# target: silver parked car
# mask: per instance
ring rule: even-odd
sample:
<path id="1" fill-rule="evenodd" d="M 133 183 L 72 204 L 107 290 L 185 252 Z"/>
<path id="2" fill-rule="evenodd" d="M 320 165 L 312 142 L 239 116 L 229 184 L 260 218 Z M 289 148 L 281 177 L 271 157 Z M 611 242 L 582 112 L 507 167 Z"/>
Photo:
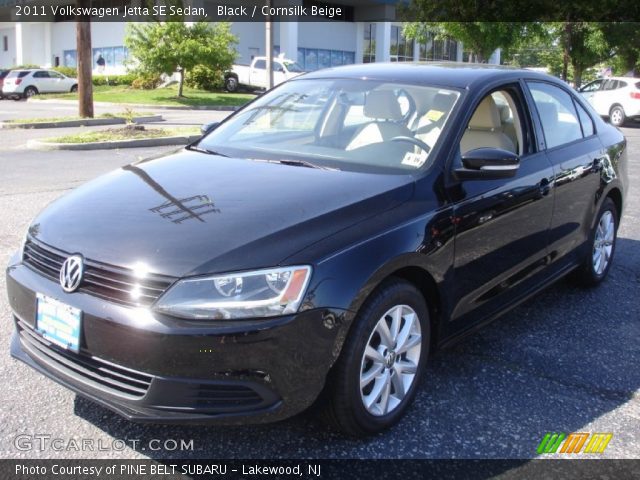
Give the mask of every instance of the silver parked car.
<path id="1" fill-rule="evenodd" d="M 579 91 L 602 117 L 608 117 L 611 123 L 616 126 L 622 126 L 627 119 L 640 120 L 640 79 L 631 77 L 608 77 L 610 78 L 599 79 L 584 85 Z"/>
<path id="2" fill-rule="evenodd" d="M 54 70 L 42 69 L 26 69 L 24 70 L 13 70 L 5 77 L 2 89 L 3 96 L 15 98 L 13 99 L 27 98 L 40 93 L 52 93 L 73 92 L 77 91 L 78 86 L 77 79 L 68 77 Z"/>

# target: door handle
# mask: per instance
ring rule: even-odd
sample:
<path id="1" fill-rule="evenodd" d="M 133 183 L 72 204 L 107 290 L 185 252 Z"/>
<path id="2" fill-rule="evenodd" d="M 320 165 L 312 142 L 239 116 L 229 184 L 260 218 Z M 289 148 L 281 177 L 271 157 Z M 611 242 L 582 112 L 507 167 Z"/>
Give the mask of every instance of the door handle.
<path id="1" fill-rule="evenodd" d="M 551 184 L 548 178 L 543 178 L 539 183 L 538 185 L 540 192 L 542 196 L 545 196 L 549 194 L 551 190 Z"/>
<path id="2" fill-rule="evenodd" d="M 603 170 L 605 161 L 605 158 L 601 157 L 596 157 L 593 161 L 592 167 L 594 172 L 598 172 Z"/>

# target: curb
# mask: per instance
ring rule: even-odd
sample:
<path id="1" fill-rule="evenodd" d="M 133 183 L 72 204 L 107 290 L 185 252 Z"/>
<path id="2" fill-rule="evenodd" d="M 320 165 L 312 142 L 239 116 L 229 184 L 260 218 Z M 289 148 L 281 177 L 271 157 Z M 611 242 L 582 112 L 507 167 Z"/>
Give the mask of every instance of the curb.
<path id="1" fill-rule="evenodd" d="M 113 118 L 101 118 L 59 121 L 57 122 L 44 122 L 22 123 L 14 123 L 0 122 L 0 129 L 35 129 L 58 128 L 89 126 L 116 125 L 127 123 L 126 119 L 118 116 Z M 148 115 L 150 116 L 132 117 L 133 123 L 142 123 L 159 122 L 163 121 L 162 115 Z"/>
<path id="2" fill-rule="evenodd" d="M 129 107 L 141 109 L 149 108 L 147 109 L 180 110 L 199 110 L 222 111 L 235 111 L 242 107 L 240 106 L 227 106 L 203 105 L 187 106 L 165 105 L 156 105 L 129 103 L 96 102 L 94 103 L 95 106 L 120 107 Z M 31 98 L 27 100 L 27 102 L 40 103 L 53 103 L 74 105 L 78 104 L 76 100 L 54 99 L 35 99 Z"/>
<path id="3" fill-rule="evenodd" d="M 129 148 L 177 145 L 186 145 L 200 138 L 199 134 L 190 136 L 185 136 L 163 137 L 143 139 L 124 140 L 104 142 L 97 142 L 77 144 L 63 143 L 50 143 L 34 139 L 27 141 L 27 147 L 31 149 L 40 150 L 73 150 L 77 151 L 88 150 Z"/>

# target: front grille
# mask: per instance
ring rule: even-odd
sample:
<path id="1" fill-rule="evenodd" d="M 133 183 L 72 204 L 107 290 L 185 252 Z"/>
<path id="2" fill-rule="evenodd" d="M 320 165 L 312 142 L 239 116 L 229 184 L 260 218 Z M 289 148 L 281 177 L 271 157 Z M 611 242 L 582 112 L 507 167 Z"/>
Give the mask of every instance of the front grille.
<path id="1" fill-rule="evenodd" d="M 17 329 L 23 346 L 31 356 L 69 376 L 89 385 L 115 395 L 132 399 L 137 399 L 145 396 L 153 377 L 147 374 L 126 368 L 84 353 L 77 354 L 65 350 L 49 342 L 21 320 L 17 321 Z"/>
<path id="2" fill-rule="evenodd" d="M 133 306 L 149 306 L 176 280 L 172 277 L 153 274 L 148 274 L 143 278 L 137 278 L 134 274 L 133 270 L 106 264 L 88 259 L 84 259 L 84 276 L 78 291 L 85 292 L 104 299 L 118 303 Z M 57 282 L 62 264 L 70 254 L 29 238 L 24 245 L 23 262 L 37 272 Z"/>

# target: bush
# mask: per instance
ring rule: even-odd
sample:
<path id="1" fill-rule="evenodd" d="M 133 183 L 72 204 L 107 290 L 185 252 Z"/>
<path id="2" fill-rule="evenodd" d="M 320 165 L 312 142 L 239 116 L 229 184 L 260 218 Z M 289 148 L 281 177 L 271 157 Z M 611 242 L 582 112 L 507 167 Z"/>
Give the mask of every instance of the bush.
<path id="1" fill-rule="evenodd" d="M 37 69 L 41 67 L 39 65 L 31 64 L 22 64 L 24 65 L 19 65 L 11 67 L 10 66 L 10 70 L 18 70 L 33 69 Z"/>
<path id="2" fill-rule="evenodd" d="M 77 76 L 77 70 L 75 67 L 71 67 L 59 66 L 52 69 L 68 77 L 76 78 Z"/>
<path id="3" fill-rule="evenodd" d="M 93 75 L 93 86 L 103 86 L 107 85 L 114 86 L 131 86 L 134 81 L 138 78 L 136 74 L 126 74 L 122 75 Z"/>
<path id="4" fill-rule="evenodd" d="M 224 83 L 224 76 L 223 72 L 212 69 L 204 65 L 198 65 L 190 71 L 186 71 L 186 75 L 185 82 L 188 87 L 210 91 L 222 89 Z"/>
<path id="5" fill-rule="evenodd" d="M 132 81 L 131 87 L 135 89 L 143 89 L 148 90 L 156 88 L 161 82 L 161 77 L 158 75 L 142 75 Z"/>

